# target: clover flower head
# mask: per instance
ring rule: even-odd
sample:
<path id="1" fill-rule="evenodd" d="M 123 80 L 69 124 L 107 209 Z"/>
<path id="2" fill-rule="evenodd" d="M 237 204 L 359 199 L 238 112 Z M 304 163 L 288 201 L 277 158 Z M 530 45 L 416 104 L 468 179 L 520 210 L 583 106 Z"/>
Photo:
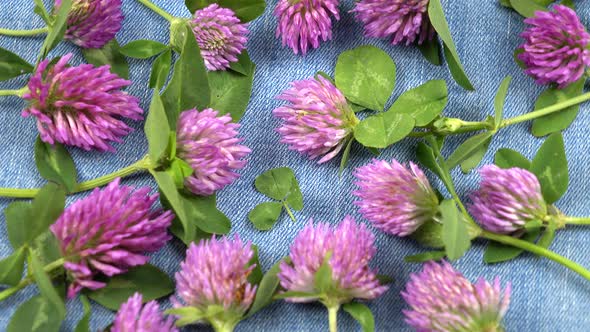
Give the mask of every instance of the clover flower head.
<path id="1" fill-rule="evenodd" d="M 336 88 L 333 83 L 323 77 L 319 77 L 293 82 L 290 89 L 285 90 L 278 98 L 289 103 L 274 110 L 272 114 L 285 122 L 277 131 L 282 136 L 281 143 L 289 144 L 289 149 L 298 151 L 312 159 L 320 158 L 319 163 L 327 162 L 336 156 L 344 147 L 353 134 L 353 129 L 359 121 L 350 107 L 341 91 Z"/>
<path id="2" fill-rule="evenodd" d="M 526 41 L 518 48 L 521 52 L 517 57 L 526 65 L 525 73 L 535 79 L 538 84 L 556 83 L 560 89 L 565 87 L 581 78 L 585 71 L 586 67 L 590 65 L 590 51 L 588 47 L 590 36 L 574 10 L 564 5 L 555 5 L 551 11 L 536 11 L 535 16 L 524 20 L 529 26 L 520 36 Z"/>
<path id="3" fill-rule="evenodd" d="M 115 38 L 116 33 L 121 29 L 124 17 L 122 11 L 122 0 L 73 0 L 71 9 L 67 18 L 67 27 L 64 38 L 83 48 L 101 48 L 110 41 Z M 55 0 L 55 11 L 61 7 L 61 0 Z"/>
<path id="4" fill-rule="evenodd" d="M 354 173 L 357 180 L 356 185 L 360 188 L 352 193 L 361 199 L 354 203 L 360 207 L 361 214 L 378 228 L 387 233 L 399 236 L 407 236 L 417 230 L 420 226 L 434 217 L 438 210 L 438 198 L 425 175 L 414 163 L 410 162 L 407 168 L 395 160 L 388 162 L 374 159 L 372 163 L 358 168 Z"/>
<path id="5" fill-rule="evenodd" d="M 337 20 L 340 19 L 338 7 L 340 1 L 336 0 L 279 0 L 273 14 L 277 17 L 278 23 L 276 34 L 277 38 L 281 37 L 283 46 L 289 46 L 297 55 L 300 51 L 304 56 L 311 46 L 313 49 L 318 48 L 321 41 L 326 41 L 332 39 L 332 16 Z"/>
<path id="6" fill-rule="evenodd" d="M 245 157 L 252 151 L 241 143 L 243 139 L 237 137 L 239 124 L 233 123 L 230 115 L 219 115 L 218 111 L 209 108 L 201 111 L 194 109 L 182 112 L 178 120 L 177 133 L 177 156 L 189 164 L 194 171 L 192 175 L 185 179 L 185 185 L 193 194 L 205 196 L 210 195 L 235 181 L 240 176 L 236 172 L 246 165 Z"/>
<path id="7" fill-rule="evenodd" d="M 243 24 L 231 9 L 221 7 L 217 4 L 212 4 L 207 7 L 196 11 L 193 18 L 190 22 L 206 66 L 209 71 L 224 70 L 230 67 L 231 63 L 238 61 L 238 56 L 244 51 L 247 40 L 248 29 L 247 24 Z"/>
<path id="8" fill-rule="evenodd" d="M 308 225 L 297 235 L 290 249 L 290 255 L 291 263 L 282 262 L 278 276 L 282 287 L 289 291 L 301 292 L 316 294 L 320 291 L 315 288 L 315 276 L 327 257 L 329 257 L 327 262 L 331 269 L 333 286 L 330 294 L 323 294 L 326 298 L 315 298 L 311 297 L 301 298 L 291 297 L 286 301 L 297 302 L 307 302 L 317 300 L 327 303 L 337 302 L 341 304 L 349 302 L 355 299 L 369 300 L 377 298 L 389 288 L 380 284 L 375 272 L 368 265 L 376 251 L 373 234 L 366 229 L 365 225 L 356 223 L 353 218 L 347 216 L 338 226 L 331 228 L 329 224 Z"/>
<path id="9" fill-rule="evenodd" d="M 40 63 L 28 83 L 28 92 L 23 95 L 23 99 L 29 101 L 29 106 L 23 111 L 22 116 L 34 116 L 37 120 L 37 126 L 42 140 L 47 143 L 52 144 L 56 142 L 81 148 L 85 150 L 114 151 L 110 143 L 114 142 L 121 143 L 123 137 L 133 131 L 122 119 L 141 120 L 143 111 L 139 106 L 138 99 L 120 90 L 132 83 L 110 72 L 110 66 L 95 67 L 89 64 L 72 67 L 67 65 L 73 54 L 67 54 L 51 67 L 49 60 L 45 60 Z"/>
<path id="10" fill-rule="evenodd" d="M 122 304 L 116 315 L 112 326 L 110 332 L 178 332 L 178 330 L 174 325 L 174 320 L 171 316 L 164 320 L 160 308 L 156 301 L 150 301 L 144 305 L 142 304 L 143 298 L 140 293 L 134 293 L 126 302 Z"/>
<path id="11" fill-rule="evenodd" d="M 482 227 L 487 230 L 495 233 L 508 234 L 524 229 L 525 223 L 536 220 L 542 220 L 547 214 L 547 206 L 542 196 L 540 184 L 536 176 L 527 170 L 519 168 L 502 169 L 495 165 L 486 165 L 480 171 L 482 178 L 479 190 L 471 194 L 472 204 L 468 206 L 469 211 Z"/>
<path id="12" fill-rule="evenodd" d="M 355 4 L 355 8 L 351 11 L 356 14 L 356 18 L 364 24 L 365 37 L 380 38 L 390 38 L 393 45 L 403 43 L 407 45 L 415 42 L 421 44 L 428 40 L 432 40 L 435 35 L 435 31 L 430 22 L 427 12 L 429 0 L 361 0 Z"/>
<path id="13" fill-rule="evenodd" d="M 169 211 L 164 212 L 152 209 L 152 205 L 158 200 L 158 194 L 150 195 L 151 188 L 146 187 L 135 190 L 131 187 L 120 185 L 120 180 L 116 179 L 103 189 L 96 189 L 88 196 L 70 205 L 50 228 L 57 239 L 62 255 L 65 259 L 64 266 L 72 280 L 67 295 L 72 297 L 83 288 L 96 289 L 104 287 L 105 283 L 94 279 L 98 274 L 112 276 L 124 273 L 133 267 L 146 264 L 149 259 L 144 253 L 157 251 L 165 245 L 170 238 L 167 230 L 175 216 Z"/>
<path id="14" fill-rule="evenodd" d="M 175 303 L 175 307 L 191 306 L 205 313 L 212 306 L 222 306 L 223 310 L 219 319 L 226 320 L 225 324 L 233 326 L 239 321 L 250 307 L 254 299 L 257 287 L 248 282 L 248 277 L 255 267 L 250 261 L 253 257 L 254 253 L 251 243 L 243 243 L 237 235 L 233 239 L 226 237 L 219 240 L 214 237 L 209 240 L 203 240 L 198 244 L 191 243 L 187 251 L 186 258 L 181 264 L 180 270 L 176 275 L 177 290 Z"/>
<path id="15" fill-rule="evenodd" d="M 427 262 L 419 273 L 413 274 L 401 295 L 411 308 L 404 311 L 407 323 L 420 332 L 475 331 L 482 331 L 499 332 L 504 331 L 501 322 L 508 308 L 510 300 L 510 284 L 502 291 L 499 279 L 497 277 L 492 284 L 482 278 L 473 284 L 447 262 L 438 263 L 434 262 Z"/>

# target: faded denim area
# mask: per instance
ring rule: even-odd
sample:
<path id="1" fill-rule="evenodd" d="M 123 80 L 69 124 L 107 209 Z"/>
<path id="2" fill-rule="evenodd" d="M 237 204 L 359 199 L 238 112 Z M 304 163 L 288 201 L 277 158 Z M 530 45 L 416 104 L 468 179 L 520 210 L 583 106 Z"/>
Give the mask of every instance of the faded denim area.
<path id="1" fill-rule="evenodd" d="M 397 80 L 393 97 L 430 79 L 445 79 L 449 86 L 449 104 L 444 114 L 478 121 L 493 112 L 493 96 L 503 77 L 510 74 L 514 77 L 504 114 L 509 117 L 529 112 L 542 89 L 523 73 L 513 61 L 513 52 L 520 42 L 519 34 L 523 29 L 522 17 L 500 6 L 497 0 L 442 0 L 453 36 L 467 72 L 477 90 L 469 93 L 454 83 L 446 67 L 435 67 L 424 60 L 416 48 L 390 45 L 387 40 L 363 39 L 361 27 L 349 12 L 353 6 L 353 0 L 343 0 L 340 7 L 342 19 L 334 25 L 334 38 L 304 57 L 295 55 L 275 38 L 276 21 L 271 12 L 277 0 L 269 0 L 266 14 L 252 23 L 248 49 L 257 68 L 252 98 L 240 130 L 253 152 L 240 180 L 219 193 L 219 206 L 233 221 L 233 232 L 259 245 L 264 271 L 288 252 L 291 241 L 310 219 L 336 224 L 348 213 L 363 222 L 354 205 L 352 169 L 370 162 L 372 155 L 357 146 L 353 147 L 349 166 L 342 177 L 338 177 L 338 160 L 320 166 L 279 144 L 279 136 L 274 130 L 279 124 L 270 112 L 282 103 L 274 98 L 292 81 L 309 77 L 320 70 L 332 74 L 338 53 L 363 44 L 373 44 L 387 51 L 397 64 Z M 511 281 L 513 286 L 512 304 L 505 320 L 507 331 L 587 331 L 590 324 L 590 282 L 552 262 L 526 254 L 509 263 L 489 266 L 482 262 L 484 243 L 478 240 L 468 254 L 454 265 L 473 281 L 480 275 L 489 279 L 499 275 L 504 283 Z M 25 104 L 15 97 L 2 97 L 0 101 L 0 121 L 2 128 L 0 142 L 0 187 L 36 187 L 45 183 L 34 168 L 33 145 L 37 132 L 33 119 L 20 117 L 20 113 Z M 405 306 L 399 294 L 411 273 L 421 266 L 403 263 L 403 257 L 423 250 L 412 241 L 377 233 L 378 252 L 372 265 L 395 279 L 389 292 L 369 304 L 375 315 L 377 331 L 409 331 L 401 315 Z M 247 213 L 266 198 L 253 188 L 254 177 L 268 169 L 280 166 L 293 167 L 300 182 L 306 208 L 295 214 L 298 220 L 293 223 L 285 214 L 271 231 L 259 232 L 248 222 Z M 586 133 L 590 123 L 590 105 L 585 104 L 573 126 L 564 133 L 569 160 L 570 190 L 556 205 L 568 215 L 590 216 L 590 179 L 587 175 L 587 166 L 590 162 Z M 278 302 L 238 325 L 237 331 L 327 331 L 327 311 L 318 304 L 292 304 Z M 78 167 L 80 180 L 87 180 L 113 171 L 135 161 L 147 152 L 147 143 L 142 130 L 143 123 L 136 122 L 131 124 L 137 130 L 116 146 L 118 153 L 92 153 L 70 148 Z M 168 38 L 168 23 L 133 0 L 124 0 L 125 22 L 118 38 L 122 45 L 137 39 L 150 39 L 166 42 Z M 551 249 L 590 268 L 590 229 L 572 227 L 559 232 Z M 514 148 L 531 158 L 543 141 L 529 134 L 529 124 L 524 123 L 502 130 L 494 140 L 483 163 L 491 163 L 494 151 L 502 147 Z M 33 0 L 1 0 L 0 5 L 0 26 L 24 29 L 42 27 L 42 20 L 33 14 Z M 151 61 L 130 60 L 132 85 L 127 91 L 141 98 L 143 108 L 148 109 L 150 95 L 147 86 Z M 176 240 L 152 257 L 152 262 L 172 275 L 177 271 L 186 247 Z M 0 47 L 8 48 L 30 61 L 35 60 L 43 38 L 18 38 L 0 37 Z M 0 331 L 5 329 L 12 314 L 21 303 L 38 292 L 33 286 L 0 304 Z M 417 139 L 407 139 L 385 151 L 379 158 L 413 161 Z M 454 170 L 457 187 L 463 197 L 477 186 L 478 176 L 476 172 L 466 175 Z M 94 304 L 91 322 L 92 330 L 102 329 L 112 322 L 113 313 Z M 61 330 L 71 332 L 82 313 L 80 301 L 68 301 L 68 317 Z M 155 0 L 173 15 L 189 16 L 182 1 Z M 63 43 L 50 55 L 55 56 L 72 51 L 76 56 L 71 63 L 78 64 L 83 61 L 79 50 L 71 44 Z M 339 314 L 340 331 L 360 331 L 359 325 L 344 313 Z M 2 215 L 0 219 L 0 256 L 6 256 L 10 251 Z M 124 184 L 155 186 L 155 182 L 146 174 L 125 179 Z M 577 0 L 578 11 L 584 23 L 590 24 L 590 2 Z M 0 89 L 19 88 L 26 83 L 25 77 L 0 84 Z M 445 150 L 447 154 L 467 137 L 450 138 Z M 11 201 L 0 198 L 0 209 L 4 209 Z M 193 327 L 187 330 L 207 330 L 202 327 Z"/>

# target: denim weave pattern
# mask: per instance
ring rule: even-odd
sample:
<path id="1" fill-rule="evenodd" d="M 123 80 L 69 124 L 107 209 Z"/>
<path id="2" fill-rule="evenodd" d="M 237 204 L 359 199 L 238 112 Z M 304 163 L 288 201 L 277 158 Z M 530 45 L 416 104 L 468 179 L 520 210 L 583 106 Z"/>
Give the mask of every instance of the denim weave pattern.
<path id="1" fill-rule="evenodd" d="M 351 170 L 368 162 L 374 157 L 358 146 L 353 147 L 349 166 L 342 177 L 338 177 L 338 160 L 319 166 L 278 143 L 280 137 L 274 130 L 279 124 L 270 112 L 282 103 L 274 98 L 292 81 L 311 77 L 319 70 L 332 73 L 337 57 L 341 52 L 363 44 L 375 45 L 390 53 L 397 65 L 397 81 L 392 100 L 404 91 L 431 79 L 445 79 L 449 86 L 449 102 L 444 114 L 471 120 L 480 120 L 493 113 L 493 98 L 502 78 L 508 74 L 514 77 L 506 105 L 505 117 L 528 113 L 541 90 L 513 61 L 513 52 L 521 42 L 518 34 L 525 28 L 519 15 L 500 6 L 497 0 L 441 0 L 459 53 L 476 91 L 467 92 L 454 83 L 446 66 L 436 67 L 426 62 L 415 47 L 390 46 L 387 40 L 363 39 L 362 28 L 350 12 L 354 0 L 342 0 L 340 6 L 342 19 L 334 25 L 334 39 L 304 57 L 295 55 L 275 38 L 276 21 L 271 12 L 277 0 L 268 0 L 268 8 L 263 16 L 252 22 L 248 49 L 257 67 L 252 98 L 240 129 L 246 143 L 253 151 L 240 179 L 219 193 L 219 206 L 232 220 L 234 232 L 258 245 L 264 271 L 287 254 L 291 241 L 310 219 L 336 223 L 348 214 L 362 220 L 353 204 Z M 480 275 L 490 279 L 498 274 L 504 282 L 513 282 L 512 304 L 505 320 L 507 331 L 588 331 L 590 283 L 555 263 L 526 254 L 509 263 L 487 266 L 482 261 L 484 242 L 476 241 L 473 248 L 454 265 L 473 281 Z M 0 102 L 0 187 L 39 187 L 45 182 L 35 170 L 33 146 L 37 133 L 33 119 L 20 117 L 20 113 L 25 104 L 16 97 L 1 97 Z M 403 263 L 404 256 L 422 251 L 412 240 L 400 239 L 376 232 L 378 251 L 374 264 L 381 274 L 387 274 L 395 279 L 390 290 L 382 297 L 368 304 L 375 314 L 377 331 L 411 331 L 404 322 L 401 311 L 405 306 L 399 293 L 411 273 L 421 266 Z M 247 219 L 248 211 L 267 198 L 254 190 L 254 178 L 265 170 L 287 165 L 294 169 L 304 194 L 305 208 L 295 214 L 298 220 L 293 223 L 284 213 L 272 231 L 258 232 Z M 586 134 L 590 123 L 589 104 L 582 106 L 576 121 L 564 134 L 569 161 L 570 187 L 567 193 L 556 205 L 567 214 L 578 216 L 590 215 L 590 178 L 586 174 L 590 158 Z M 238 325 L 236 331 L 327 331 L 327 311 L 319 304 L 306 305 L 278 302 Z M 112 172 L 135 161 L 147 152 L 147 144 L 140 121 L 131 124 L 136 130 L 125 139 L 125 144 L 116 144 L 117 154 L 99 153 L 70 149 L 78 168 L 80 182 Z M 124 0 L 125 22 L 117 37 L 121 45 L 137 39 L 168 40 L 168 22 L 133 0 Z M 530 123 L 524 123 L 502 130 L 494 139 L 483 163 L 492 163 L 494 151 L 502 147 L 514 148 L 531 159 L 543 140 L 532 137 L 529 131 Z M 590 230 L 578 226 L 559 232 L 551 249 L 585 266 L 590 267 Z M 33 0 L 1 0 L 0 5 L 0 28 L 27 29 L 40 27 L 44 24 L 33 12 Z M 129 59 L 133 84 L 127 91 L 141 99 L 143 108 L 148 109 L 150 94 L 147 87 L 151 61 Z M 35 61 L 43 37 L 15 38 L 0 36 L 0 47 L 9 49 L 31 62 Z M 172 275 L 177 271 L 186 248 L 175 239 L 163 250 L 153 255 L 152 262 Z M 31 286 L 0 304 L 0 331 L 5 330 L 13 313 L 20 304 L 38 292 Z M 415 159 L 416 139 L 407 139 L 384 152 L 379 158 L 395 158 L 401 162 Z M 475 171 L 465 176 L 455 169 L 457 189 L 463 197 L 476 188 L 479 177 Z M 100 330 L 111 323 L 114 313 L 93 304 L 91 330 Z M 61 330 L 72 331 L 83 312 L 78 299 L 67 303 L 68 315 Z M 154 0 L 173 15 L 189 16 L 183 1 Z M 79 49 L 69 43 L 62 43 L 50 56 L 74 52 L 74 65 L 83 62 Z M 3 213 L 0 217 L 0 257 L 6 256 L 10 251 Z M 344 313 L 339 314 L 340 331 L 360 331 L 359 325 Z M 149 175 L 143 174 L 126 179 L 123 183 L 156 187 Z M 590 24 L 590 2 L 577 0 L 578 12 L 584 24 Z M 0 83 L 0 89 L 16 89 L 27 83 L 25 78 Z M 450 137 L 444 152 L 448 153 L 467 137 Z M 12 200 L 0 199 L 0 209 L 4 209 Z M 200 325 L 186 330 L 208 330 Z M 442 188 L 441 183 L 433 182 L 433 186 Z M 85 194 L 69 198 L 69 202 Z"/>

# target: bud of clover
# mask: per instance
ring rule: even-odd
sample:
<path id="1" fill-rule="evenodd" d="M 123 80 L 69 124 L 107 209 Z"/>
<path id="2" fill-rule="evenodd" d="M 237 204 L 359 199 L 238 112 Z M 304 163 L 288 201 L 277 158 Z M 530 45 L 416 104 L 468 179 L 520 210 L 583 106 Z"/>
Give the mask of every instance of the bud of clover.
<path id="1" fill-rule="evenodd" d="M 181 53 L 187 37 L 188 33 L 188 28 L 187 30 L 188 23 L 188 19 L 180 18 L 173 18 L 170 24 L 170 44 L 177 52 Z"/>
<path id="2" fill-rule="evenodd" d="M 186 40 L 187 34 L 187 26 L 191 29 L 201 52 L 206 68 L 211 71 L 221 70 L 225 70 L 229 68 L 231 64 L 238 61 L 238 57 L 245 49 L 247 41 L 248 25 L 241 22 L 233 10 L 221 7 L 217 4 L 212 4 L 204 8 L 196 11 L 192 19 L 173 18 L 171 21 L 170 32 L 170 43 L 177 51 L 181 51 Z"/>
<path id="3" fill-rule="evenodd" d="M 369 267 L 369 263 L 376 252 L 374 241 L 374 235 L 362 224 L 357 224 L 352 217 L 347 216 L 338 226 L 332 228 L 329 224 L 308 225 L 297 235 L 290 249 L 290 262 L 282 261 L 278 275 L 281 286 L 288 292 L 283 295 L 290 302 L 306 302 L 319 301 L 329 309 L 331 330 L 336 326 L 336 315 L 340 305 L 348 303 L 355 299 L 366 300 L 372 300 L 382 295 L 389 287 L 380 283 L 374 270 Z M 289 294 L 291 292 L 307 294 L 303 297 Z"/>
<path id="4" fill-rule="evenodd" d="M 356 14 L 356 18 L 364 24 L 364 33 L 366 37 L 381 38 L 390 38 L 393 45 L 404 43 L 406 46 L 415 42 L 420 45 L 434 38 L 435 32 L 427 13 L 429 0 L 362 0 L 355 3 L 355 8 L 351 11 Z"/>
<path id="5" fill-rule="evenodd" d="M 106 286 L 105 282 L 96 278 L 98 275 L 112 276 L 124 273 L 133 267 L 146 264 L 149 260 L 145 253 L 159 251 L 171 238 L 167 230 L 175 216 L 169 211 L 152 210 L 152 206 L 158 199 L 158 194 L 150 195 L 152 188 L 144 187 L 136 190 L 132 187 L 121 185 L 118 178 L 103 189 L 95 189 L 91 194 L 68 207 L 50 228 L 51 232 L 55 235 L 65 261 L 64 266 L 72 282 L 68 290 L 68 297 L 71 298 L 84 288 L 95 290 Z"/>
<path id="6" fill-rule="evenodd" d="M 143 111 L 140 107 L 138 99 L 120 90 L 132 84 L 127 80 L 123 79 L 110 71 L 110 66 L 95 67 L 89 64 L 71 66 L 67 65 L 73 54 L 63 55 L 53 66 L 49 60 L 42 60 L 28 82 L 28 92 L 23 95 L 23 99 L 29 102 L 28 107 L 22 112 L 23 116 L 32 116 L 36 118 L 41 139 L 50 144 L 57 142 L 67 145 L 79 147 L 85 150 L 115 151 L 110 142 L 122 142 L 122 138 L 133 130 L 123 121 L 124 119 L 141 120 Z"/>
<path id="7" fill-rule="evenodd" d="M 281 142 L 289 145 L 289 149 L 298 151 L 312 159 L 320 158 L 318 163 L 324 163 L 335 157 L 352 137 L 354 128 L 359 122 L 341 91 L 337 88 L 327 78 L 319 77 L 293 82 L 291 88 L 284 91 L 278 98 L 287 101 L 289 105 L 281 106 L 273 111 L 274 116 L 284 121 L 283 125 L 276 130 L 282 137 Z"/>
<path id="8" fill-rule="evenodd" d="M 67 27 L 64 38 L 83 48 L 101 48 L 106 44 L 113 39 L 122 26 L 122 22 L 124 17 L 122 11 L 122 0 L 73 0 L 71 8 L 67 18 Z M 61 6 L 61 0 L 55 0 L 54 10 L 58 11 Z"/>
<path id="9" fill-rule="evenodd" d="M 301 53 L 304 56 L 310 48 L 318 48 L 321 41 L 326 41 L 332 39 L 332 17 L 339 20 L 338 0 L 279 0 L 274 10 L 274 14 L 277 18 L 278 22 L 276 33 L 277 38 L 281 37 L 282 45 L 290 47 L 295 54 Z"/>
<path id="10" fill-rule="evenodd" d="M 122 304 L 116 315 L 112 326 L 109 332 L 178 332 L 178 330 L 174 325 L 174 319 L 170 316 L 166 319 L 163 317 L 158 303 L 154 300 L 142 305 L 143 297 L 140 293 L 136 293 Z"/>
<path id="11" fill-rule="evenodd" d="M 238 61 L 238 56 L 244 51 L 247 40 L 248 29 L 246 24 L 242 23 L 233 10 L 221 7 L 217 4 L 212 4 L 207 7 L 196 11 L 193 17 L 189 22 L 201 51 L 207 69 L 212 71 L 219 70 L 225 70 L 230 67 L 231 63 Z"/>
<path id="12" fill-rule="evenodd" d="M 360 211 L 363 216 L 374 224 L 374 226 L 387 233 L 399 236 L 407 236 L 413 233 L 426 222 L 433 220 L 438 211 L 438 198 L 425 175 L 419 167 L 411 162 L 407 168 L 395 160 L 388 162 L 374 159 L 372 163 L 358 168 L 354 173 L 357 180 L 356 185 L 360 188 L 352 193 L 361 199 L 354 203 L 360 207 Z"/>
<path id="13" fill-rule="evenodd" d="M 492 284 L 482 278 L 473 284 L 447 262 L 438 263 L 434 262 L 426 262 L 421 272 L 411 275 L 410 279 L 401 295 L 410 307 L 410 310 L 403 310 L 407 323 L 418 331 L 444 332 L 457 331 L 503 332 L 502 320 L 508 308 L 510 300 L 510 283 L 503 292 L 497 277 Z"/>
<path id="14" fill-rule="evenodd" d="M 180 114 L 178 121 L 176 137 L 176 156 L 186 163 L 192 170 L 192 174 L 184 178 L 184 186 L 194 194 L 204 196 L 210 195 L 230 184 L 239 177 L 238 171 L 246 165 L 245 157 L 252 151 L 240 143 L 244 140 L 238 137 L 238 129 L 240 125 L 232 122 L 232 118 L 228 115 L 219 115 L 218 111 L 209 108 L 201 111 L 194 109 L 185 111 Z"/>
<path id="15" fill-rule="evenodd" d="M 254 255 L 251 243 L 243 243 L 236 235 L 233 239 L 225 237 L 219 240 L 214 237 L 209 240 L 203 240 L 198 244 L 191 243 L 187 251 L 186 258 L 181 264 L 181 269 L 176 275 L 177 289 L 176 298 L 172 300 L 176 309 L 170 310 L 175 313 L 185 313 L 179 318 L 180 325 L 203 322 L 211 324 L 216 331 L 232 331 L 250 307 L 255 297 L 257 286 L 249 283 L 247 278 L 256 265 L 250 262 Z"/>
<path id="16" fill-rule="evenodd" d="M 573 9 L 563 5 L 555 5 L 551 11 L 536 11 L 534 17 L 528 18 L 523 21 L 530 26 L 520 35 L 525 41 L 519 49 L 518 59 L 522 61 L 525 67 L 525 73 L 534 78 L 538 84 L 545 84 L 556 83 L 560 89 L 565 87 L 581 78 L 585 71 L 586 67 L 590 65 L 590 51 L 588 47 L 590 40 L 590 35 Z"/>
<path id="17" fill-rule="evenodd" d="M 502 169 L 495 165 L 485 165 L 480 171 L 482 178 L 480 189 L 471 194 L 472 204 L 468 206 L 469 211 L 480 225 L 485 229 L 492 232 L 503 234 L 511 234 L 524 229 L 526 224 L 532 222 L 542 222 L 548 217 L 548 207 L 542 196 L 540 183 L 535 175 L 527 170 L 519 168 Z"/>

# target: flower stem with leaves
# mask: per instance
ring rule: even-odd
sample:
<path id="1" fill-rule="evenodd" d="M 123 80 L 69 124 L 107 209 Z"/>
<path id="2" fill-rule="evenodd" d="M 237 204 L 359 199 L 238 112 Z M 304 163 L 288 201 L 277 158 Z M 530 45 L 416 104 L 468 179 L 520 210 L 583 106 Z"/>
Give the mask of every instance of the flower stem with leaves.
<path id="1" fill-rule="evenodd" d="M 103 186 L 111 182 L 117 178 L 121 178 L 154 169 L 156 167 L 147 155 L 144 158 L 128 166 L 111 173 L 91 180 L 78 183 L 75 188 L 71 193 L 77 193 L 86 191 Z M 4 197 L 23 198 L 32 198 L 36 196 L 40 189 L 38 188 L 27 189 L 11 188 L 0 188 L 0 196 Z"/>
<path id="2" fill-rule="evenodd" d="M 488 121 L 465 121 L 461 119 L 453 118 L 443 118 L 430 127 L 428 127 L 426 132 L 412 132 L 409 136 L 418 137 L 423 137 L 431 134 L 442 135 L 452 135 L 461 134 L 488 129 L 489 130 L 494 130 L 494 124 Z M 590 100 L 590 93 L 586 93 L 581 95 L 532 112 L 518 116 L 502 120 L 496 129 L 501 129 L 516 124 L 537 119 L 563 110 Z"/>
<path id="3" fill-rule="evenodd" d="M 30 275 L 25 278 L 21 280 L 18 284 L 12 287 L 4 289 L 0 293 L 0 302 L 8 298 L 27 286 L 35 282 L 34 276 Z M 43 269 L 44 272 L 50 275 L 54 272 L 63 267 L 65 261 L 64 257 L 57 260 L 46 265 Z"/>
<path id="4" fill-rule="evenodd" d="M 453 202 L 446 200 L 442 202 L 440 208 L 442 217 L 443 229 L 443 241 L 447 257 L 452 260 L 460 258 L 470 247 L 470 238 L 479 237 L 497 242 L 527 251 L 554 261 L 577 273 L 586 279 L 590 281 L 590 271 L 582 266 L 554 252 L 534 243 L 529 242 L 507 235 L 493 233 L 482 229 L 475 222 L 464 206 L 461 200 L 456 194 L 453 182 L 445 160 L 441 154 L 439 145 L 434 137 L 431 136 L 426 138 L 430 146 L 423 145 L 418 149 L 423 152 L 419 154 L 419 158 L 425 164 L 430 166 L 432 171 L 439 176 L 441 180 L 453 197 Z M 459 206 L 460 212 L 458 211 L 456 206 Z M 445 232 L 450 236 L 444 236 Z M 462 218 L 457 215 L 460 213 Z M 448 227 L 448 231 L 444 229 Z"/>
<path id="5" fill-rule="evenodd" d="M 544 248 L 540 246 L 511 236 L 498 234 L 482 230 L 479 237 L 525 250 L 534 254 L 544 257 L 560 264 L 577 273 L 586 279 L 590 281 L 590 271 L 579 264 L 568 259 L 550 250 Z"/>

